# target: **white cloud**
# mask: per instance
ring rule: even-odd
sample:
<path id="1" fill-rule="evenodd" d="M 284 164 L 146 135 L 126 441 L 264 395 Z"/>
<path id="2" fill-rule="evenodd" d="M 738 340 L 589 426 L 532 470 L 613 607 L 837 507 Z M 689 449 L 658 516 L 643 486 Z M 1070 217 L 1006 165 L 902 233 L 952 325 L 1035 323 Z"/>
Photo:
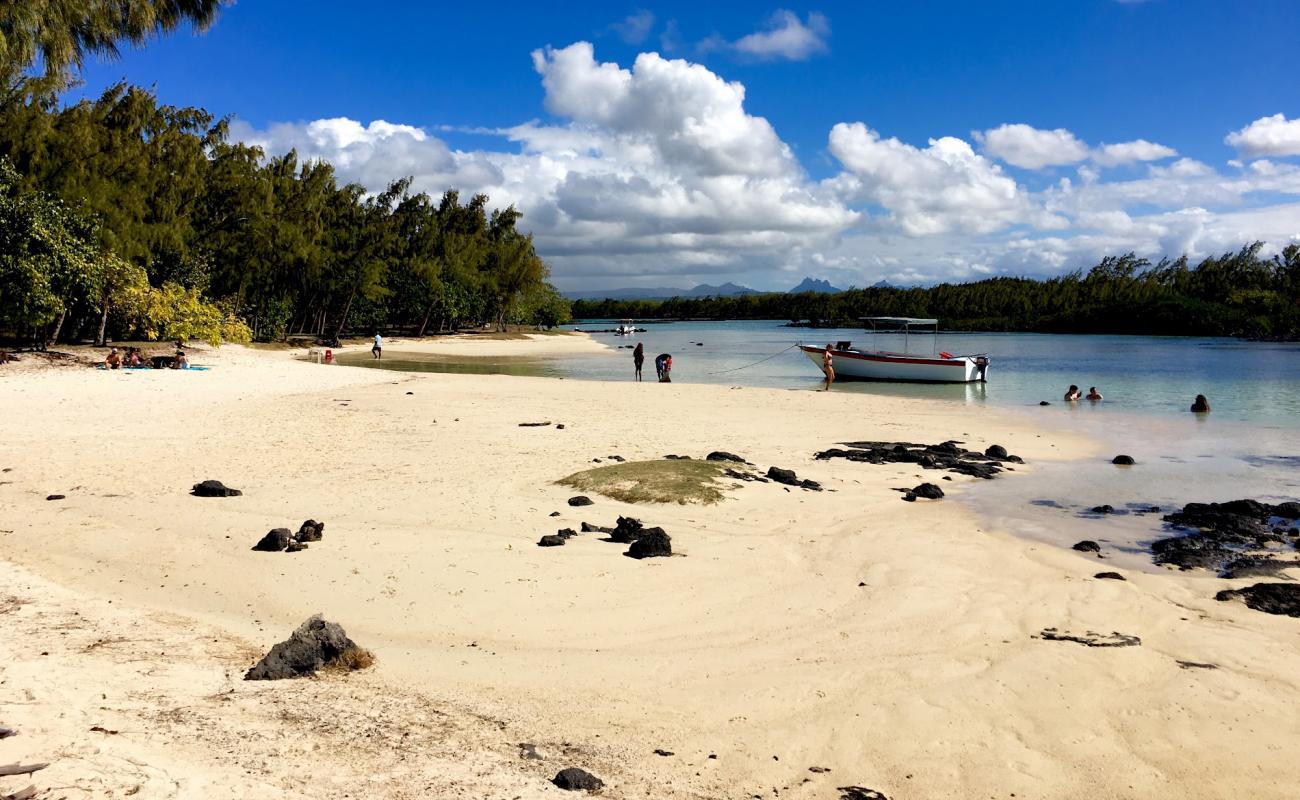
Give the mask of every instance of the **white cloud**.
<path id="1" fill-rule="evenodd" d="M 787 10 L 778 10 L 769 18 L 766 29 L 745 36 L 729 45 L 738 53 L 755 58 L 766 60 L 785 59 L 795 61 L 806 60 L 812 56 L 826 52 L 829 48 L 826 40 L 830 34 L 829 20 L 819 12 L 809 12 L 806 23 L 801 21 L 797 14 Z"/>
<path id="2" fill-rule="evenodd" d="M 903 232 L 913 236 L 961 231 L 981 234 L 1024 222 L 1044 222 L 1034 211 L 1015 181 L 1003 173 L 999 166 L 974 152 L 967 142 L 950 136 L 931 140 L 924 150 L 892 138 L 885 139 L 862 123 L 837 124 L 830 133 L 830 151 L 848 170 L 835 184 L 849 197 L 884 207 Z"/>
<path id="3" fill-rule="evenodd" d="M 1094 150 L 1091 157 L 1094 162 L 1102 166 L 1113 166 L 1138 162 L 1156 161 L 1176 156 L 1177 151 L 1169 147 L 1142 139 L 1112 144 L 1104 144 Z"/>
<path id="4" fill-rule="evenodd" d="M 921 147 L 879 133 L 860 122 L 835 124 L 829 135 L 828 153 L 838 160 L 837 173 L 814 182 L 769 122 L 745 110 L 746 88 L 697 64 L 645 52 L 629 66 L 598 62 L 591 44 L 538 50 L 532 57 L 553 120 L 526 122 L 504 129 L 437 129 L 499 137 L 499 143 L 482 149 L 457 149 L 429 129 L 379 120 L 365 123 L 343 117 L 274 125 L 258 130 L 236 120 L 231 136 L 277 154 L 295 147 L 303 157 L 331 161 L 342 178 L 378 191 L 391 180 L 412 174 L 416 188 L 437 195 L 448 188 L 487 193 L 495 207 L 517 204 L 560 286 L 675 285 L 732 280 L 761 288 L 786 288 L 801 274 L 825 275 L 838 285 L 975 279 L 1000 272 L 1048 275 L 1091 263 L 1103 255 L 1131 250 L 1154 258 L 1186 251 L 1197 257 L 1263 238 L 1273 250 L 1300 237 L 1300 165 L 1274 159 L 1247 159 L 1215 167 L 1144 139 L 1091 147 L 1066 130 L 1040 131 L 1025 125 L 1003 125 L 977 135 L 983 154 L 962 138 L 937 136 Z M 994 158 L 1025 169 L 1074 164 L 1074 170 L 1042 189 L 1025 186 Z M 1145 162 L 1116 181 L 1104 167 Z M 1238 133 L 1254 137 L 1259 120 Z"/>
<path id="5" fill-rule="evenodd" d="M 1025 124 L 1017 123 L 1004 125 L 973 135 L 981 145 L 984 152 L 1011 165 L 1029 169 L 1077 163 L 1086 159 L 1089 151 L 1086 145 L 1066 129 L 1042 130 Z"/>
<path id="6" fill-rule="evenodd" d="M 1272 156 L 1291 156 L 1300 155 L 1300 119 L 1288 120 L 1282 113 L 1260 118 L 1239 130 L 1225 136 L 1225 143 L 1235 148 L 1245 157 Z"/>
<path id="7" fill-rule="evenodd" d="M 1091 148 L 1068 130 L 1061 128 L 1050 130 L 1038 129 L 1022 123 L 1000 125 L 996 128 L 972 134 L 985 153 L 1013 166 L 1029 169 L 1075 164 L 1087 160 L 1103 167 L 1109 167 L 1139 162 L 1160 160 L 1178 155 L 1174 149 L 1142 139 Z"/>
<path id="8" fill-rule="evenodd" d="M 643 43 L 649 36 L 654 27 L 655 15 L 649 10 L 641 9 L 627 17 L 619 23 L 614 23 L 611 27 L 625 43 L 635 45 Z"/>

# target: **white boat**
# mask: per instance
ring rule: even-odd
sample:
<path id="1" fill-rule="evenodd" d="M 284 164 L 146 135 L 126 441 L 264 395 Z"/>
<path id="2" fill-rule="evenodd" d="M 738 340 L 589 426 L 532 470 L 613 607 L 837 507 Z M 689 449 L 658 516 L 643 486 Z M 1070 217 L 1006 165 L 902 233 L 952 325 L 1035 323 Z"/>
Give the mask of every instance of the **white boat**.
<path id="1" fill-rule="evenodd" d="M 617 335 L 632 335 L 636 333 L 636 328 L 632 319 L 621 319 L 616 330 Z"/>
<path id="2" fill-rule="evenodd" d="M 990 360 L 987 354 L 958 355 L 937 351 L 937 320 L 899 317 L 863 317 L 877 333 L 882 325 L 904 334 L 904 352 L 895 352 L 854 348 L 849 341 L 841 341 L 830 346 L 833 367 L 836 379 L 934 383 L 969 383 L 986 381 Z M 930 355 L 908 351 L 912 328 L 930 328 L 934 338 Z M 821 369 L 827 347 L 800 345 L 800 349 Z"/>

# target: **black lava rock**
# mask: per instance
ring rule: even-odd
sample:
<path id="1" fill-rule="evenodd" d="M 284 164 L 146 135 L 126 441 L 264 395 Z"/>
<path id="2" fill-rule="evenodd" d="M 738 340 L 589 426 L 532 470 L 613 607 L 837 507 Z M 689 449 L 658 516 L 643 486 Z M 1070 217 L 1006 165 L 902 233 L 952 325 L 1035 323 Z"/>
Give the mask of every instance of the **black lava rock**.
<path id="1" fill-rule="evenodd" d="M 558 535 L 544 535 L 539 540 L 537 544 L 541 547 L 548 547 L 563 546 L 565 543 L 565 538 Z"/>
<path id="2" fill-rule="evenodd" d="M 1135 465 L 1135 460 L 1130 456 L 1121 454 L 1114 457 L 1111 463 L 1115 465 Z"/>
<path id="3" fill-rule="evenodd" d="M 582 769 L 571 767 L 560 771 L 551 782 L 562 790 L 577 791 L 587 791 L 592 792 L 600 790 L 604 785 L 602 780 Z"/>
<path id="4" fill-rule="evenodd" d="M 565 540 L 577 536 L 577 533 L 571 528 L 558 529 L 556 535 Z"/>
<path id="5" fill-rule="evenodd" d="M 1153 561 L 1157 564 L 1176 566 L 1181 570 L 1200 569 L 1218 570 L 1221 564 L 1238 554 L 1212 537 L 1193 535 L 1174 537 L 1158 540 L 1152 544 Z"/>
<path id="6" fill-rule="evenodd" d="M 747 463 L 744 459 L 737 455 L 724 451 L 713 451 L 706 456 L 706 460 L 711 461 L 726 461 L 738 463 Z"/>
<path id="7" fill-rule="evenodd" d="M 994 444 L 988 447 L 985 451 L 985 455 L 992 458 L 1003 459 L 1007 459 L 1009 454 L 1007 450 L 1002 446 Z"/>
<path id="8" fill-rule="evenodd" d="M 1279 573 L 1286 569 L 1300 567 L 1300 561 L 1277 559 L 1265 556 L 1245 556 L 1233 560 L 1223 566 L 1219 574 L 1220 578 L 1231 579 L 1267 577 L 1271 578 L 1277 577 Z"/>
<path id="9" fill-rule="evenodd" d="M 773 466 L 769 468 L 766 477 L 778 483 L 799 487 L 801 483 L 794 471 Z"/>
<path id="10" fill-rule="evenodd" d="M 277 644 L 253 667 L 245 674 L 245 680 L 276 680 L 310 675 L 334 661 L 347 652 L 360 650 L 338 624 L 325 621 L 320 614 L 308 618 L 286 641 Z"/>
<path id="11" fill-rule="evenodd" d="M 1109 514 L 1113 513 L 1115 509 L 1109 503 L 1092 508 L 1091 512 L 1095 514 Z"/>
<path id="12" fill-rule="evenodd" d="M 588 496 L 576 496 L 568 499 L 568 505 L 573 507 L 588 506 L 593 504 L 593 502 Z"/>
<path id="13" fill-rule="evenodd" d="M 935 500 L 943 498 L 945 494 L 941 488 L 934 484 L 930 483 L 923 483 L 910 490 L 910 493 L 920 498 Z"/>
<path id="14" fill-rule="evenodd" d="M 242 491 L 227 487 L 222 482 L 215 480 L 206 480 L 196 484 L 192 488 L 191 495 L 202 497 L 225 497 L 238 496 L 242 495 Z"/>
<path id="15" fill-rule="evenodd" d="M 284 551 L 293 540 L 291 532 L 286 528 L 277 528 L 271 530 L 251 548 L 256 551 L 271 552 L 275 552 Z"/>
<path id="16" fill-rule="evenodd" d="M 558 511 L 552 511 L 548 516 L 552 517 L 556 517 L 561 516 L 561 513 Z"/>
<path id="17" fill-rule="evenodd" d="M 1126 579 L 1122 574 L 1115 572 L 1100 572 L 1094 575 L 1094 579 L 1127 581 Z"/>
<path id="18" fill-rule="evenodd" d="M 817 482 L 810 479 L 803 479 L 799 484 L 801 488 L 813 491 L 822 491 L 823 487 Z"/>
<path id="19" fill-rule="evenodd" d="M 638 519 L 618 516 L 616 527 L 610 533 L 610 540 L 617 543 L 630 544 L 636 541 L 643 534 L 643 525 Z"/>
<path id="20" fill-rule="evenodd" d="M 1022 458 L 1012 455 L 989 455 L 1002 452 L 991 447 L 984 453 L 963 449 L 955 440 L 933 445 L 928 445 L 905 442 L 897 443 L 873 441 L 843 443 L 850 449 L 832 448 L 815 454 L 816 459 L 844 458 L 851 461 L 875 464 L 904 463 L 917 465 L 925 469 L 935 469 L 989 480 L 1004 470 L 1004 463 L 1024 463 Z"/>
<path id="21" fill-rule="evenodd" d="M 44 498 L 48 501 L 54 501 L 61 500 L 66 498 L 66 496 L 62 494 L 51 494 Z"/>
<path id="22" fill-rule="evenodd" d="M 303 522 L 294 538 L 299 542 L 315 542 L 323 540 L 324 523 L 309 519 Z"/>
<path id="23" fill-rule="evenodd" d="M 1300 520 L 1300 502 L 1290 501 L 1274 506 L 1273 511 L 1275 515 L 1284 518 L 1293 520 Z"/>
<path id="24" fill-rule="evenodd" d="M 1235 590 L 1224 590 L 1217 593 L 1215 599 L 1219 601 L 1238 600 L 1244 601 L 1249 608 L 1267 613 L 1300 617 L 1300 584 L 1258 583 L 1248 587 Z"/>
<path id="25" fill-rule="evenodd" d="M 1047 406 L 1051 405 L 1051 403 L 1047 401 L 1040 401 L 1039 404 L 1041 406 Z"/>
<path id="26" fill-rule="evenodd" d="M 840 794 L 839 800 L 891 800 L 884 794 L 876 790 L 864 787 L 854 786 L 836 787 Z"/>
<path id="27" fill-rule="evenodd" d="M 609 534 L 615 529 L 607 527 L 594 525 L 586 522 L 582 522 L 580 528 L 581 531 L 585 533 L 592 532 L 597 532 Z"/>
<path id="28" fill-rule="evenodd" d="M 1083 540 L 1073 545 L 1072 549 L 1082 552 L 1087 552 L 1100 553 L 1101 548 L 1097 542 L 1090 540 Z"/>
<path id="29" fill-rule="evenodd" d="M 287 545 L 284 552 L 291 553 L 299 552 L 309 548 L 308 544 L 304 542 L 292 540 Z"/>
<path id="30" fill-rule="evenodd" d="M 658 527 L 644 528 L 637 539 L 631 545 L 626 554 L 632 558 L 641 559 L 653 557 L 664 557 L 672 555 L 671 544 L 671 539 L 662 528 Z"/>

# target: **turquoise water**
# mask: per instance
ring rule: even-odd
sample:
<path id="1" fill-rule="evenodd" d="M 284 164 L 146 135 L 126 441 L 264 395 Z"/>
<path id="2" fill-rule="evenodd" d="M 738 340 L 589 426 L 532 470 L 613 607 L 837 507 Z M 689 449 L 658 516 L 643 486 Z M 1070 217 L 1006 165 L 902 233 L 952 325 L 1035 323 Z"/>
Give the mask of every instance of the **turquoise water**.
<path id="1" fill-rule="evenodd" d="M 1267 343 L 1218 338 L 939 333 L 933 348 L 959 354 L 988 353 L 992 360 L 988 384 L 932 385 L 838 382 L 833 391 L 944 399 L 1009 407 L 1036 406 L 1042 399 L 1078 415 L 1138 414 L 1160 416 L 1186 412 L 1196 394 L 1206 394 L 1214 408 L 1213 419 L 1292 427 L 1300 426 L 1300 343 Z M 379 363 L 364 354 L 340 360 L 350 365 L 433 372 L 477 372 L 560 377 L 585 380 L 631 380 L 633 372 L 630 346 L 643 342 L 647 356 L 646 370 L 653 380 L 653 358 L 660 353 L 673 354 L 673 381 L 815 390 L 821 386 L 821 371 L 793 346 L 797 343 L 820 344 L 845 340 L 870 349 L 904 350 L 901 334 L 871 334 L 859 329 L 794 329 L 774 321 L 715 322 L 642 323 L 647 332 L 625 337 L 595 332 L 592 337 L 616 349 L 604 354 L 537 358 L 440 358 L 404 356 L 396 343 Z M 1061 397 L 1071 383 L 1085 390 L 1095 385 L 1106 399 L 1101 403 L 1065 404 Z M 912 335 L 908 350 L 930 353 L 932 336 Z M 613 321 L 587 321 L 570 327 L 581 329 L 610 328 Z"/>

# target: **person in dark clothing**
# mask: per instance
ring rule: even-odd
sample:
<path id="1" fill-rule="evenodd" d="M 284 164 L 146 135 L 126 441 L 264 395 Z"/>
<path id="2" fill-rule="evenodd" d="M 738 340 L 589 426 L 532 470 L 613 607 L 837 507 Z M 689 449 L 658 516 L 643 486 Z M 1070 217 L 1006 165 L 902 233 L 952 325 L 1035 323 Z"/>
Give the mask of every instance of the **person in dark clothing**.
<path id="1" fill-rule="evenodd" d="M 672 359 L 670 354 L 663 353 L 656 357 L 655 364 L 659 382 L 671 382 L 670 371 L 671 373 Z"/>
<path id="2" fill-rule="evenodd" d="M 1189 410 L 1194 413 L 1208 413 L 1211 409 L 1207 399 L 1204 395 L 1197 395 L 1194 402 Z"/>
<path id="3" fill-rule="evenodd" d="M 635 380 L 639 382 L 642 380 L 642 371 L 644 360 L 644 348 L 642 343 L 638 343 L 634 349 L 633 356 L 635 371 Z"/>

